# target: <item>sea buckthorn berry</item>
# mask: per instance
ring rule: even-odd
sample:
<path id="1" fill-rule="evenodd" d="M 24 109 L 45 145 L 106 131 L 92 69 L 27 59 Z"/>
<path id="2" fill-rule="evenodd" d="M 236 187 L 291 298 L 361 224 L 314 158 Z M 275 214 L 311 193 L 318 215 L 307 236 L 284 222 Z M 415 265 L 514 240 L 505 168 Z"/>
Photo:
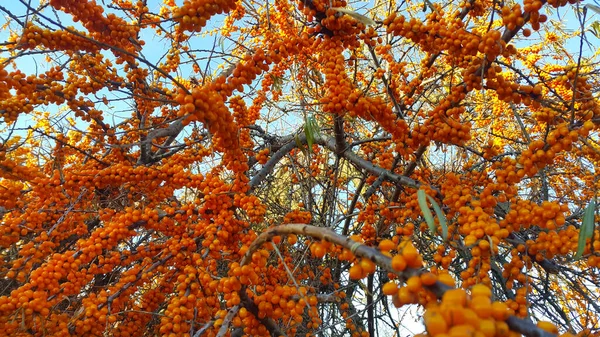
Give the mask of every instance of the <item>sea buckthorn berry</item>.
<path id="1" fill-rule="evenodd" d="M 406 282 L 406 288 L 410 291 L 414 293 L 418 293 L 422 288 L 422 282 L 420 277 L 418 276 L 411 276 Z"/>
<path id="2" fill-rule="evenodd" d="M 434 336 L 439 336 L 448 332 L 448 324 L 445 320 L 443 316 L 436 310 L 427 310 L 424 315 L 424 323 L 427 331 L 429 335 Z"/>
<path id="3" fill-rule="evenodd" d="M 479 331 L 486 337 L 494 337 L 496 334 L 496 324 L 494 320 L 490 319 L 484 319 L 480 321 L 479 320 L 479 324 L 478 331 Z"/>
<path id="4" fill-rule="evenodd" d="M 475 284 L 471 289 L 471 296 L 473 297 L 477 297 L 481 296 L 490 298 L 492 294 L 491 290 L 486 286 L 482 284 Z"/>
<path id="5" fill-rule="evenodd" d="M 473 326 L 464 324 L 462 325 L 457 325 L 450 327 L 448 334 L 451 337 L 459 337 L 470 336 L 474 336 L 477 330 Z"/>
<path id="6" fill-rule="evenodd" d="M 364 258 L 362 259 L 361 259 L 359 263 L 362 269 L 365 273 L 370 274 L 374 273 L 376 269 L 376 264 L 372 261 L 370 259 Z"/>
<path id="7" fill-rule="evenodd" d="M 558 334 L 559 331 L 555 324 L 551 323 L 553 322 L 545 321 L 538 321 L 536 325 L 541 329 L 551 333 L 554 334 Z"/>
<path id="8" fill-rule="evenodd" d="M 400 287 L 398 291 L 398 297 L 400 305 L 411 304 L 416 302 L 416 295 L 407 288 L 405 287 Z"/>
<path id="9" fill-rule="evenodd" d="M 313 243 L 311 246 L 311 252 L 315 258 L 322 258 L 325 256 L 326 252 L 326 250 L 324 246 L 320 243 Z"/>
<path id="10" fill-rule="evenodd" d="M 405 259 L 402 255 L 396 255 L 392 257 L 392 259 L 391 264 L 393 269 L 400 272 L 405 270 L 407 266 L 407 263 Z"/>
<path id="11" fill-rule="evenodd" d="M 460 306 L 465 306 L 467 302 L 467 295 L 465 291 L 461 289 L 450 289 L 444 293 L 442 297 L 442 301 L 445 303 L 454 304 Z"/>
<path id="12" fill-rule="evenodd" d="M 397 294 L 398 290 L 398 285 L 393 281 L 389 281 L 385 283 L 382 288 L 382 292 L 386 295 L 392 295 Z"/>
<path id="13" fill-rule="evenodd" d="M 476 312 L 478 316 L 485 319 L 491 317 L 493 312 L 492 303 L 489 297 L 481 296 L 476 297 L 472 298 L 469 304 L 472 309 Z"/>
<path id="14" fill-rule="evenodd" d="M 417 268 L 421 267 L 423 262 L 422 258 L 412 243 L 408 242 L 409 243 L 404 244 L 401 250 L 402 255 L 406 261 L 408 266 L 412 268 Z"/>
<path id="15" fill-rule="evenodd" d="M 434 285 L 437 282 L 438 276 L 430 272 L 426 272 L 420 275 L 420 277 L 421 281 L 424 286 L 430 286 Z"/>
<path id="16" fill-rule="evenodd" d="M 359 264 L 355 264 L 351 266 L 349 270 L 349 277 L 353 280 L 358 280 L 364 278 L 366 275 L 366 273 Z"/>
<path id="17" fill-rule="evenodd" d="M 396 248 L 396 244 L 391 240 L 387 239 L 383 240 L 379 243 L 379 249 L 383 252 L 388 252 L 395 248 Z"/>
<path id="18" fill-rule="evenodd" d="M 442 283 L 451 287 L 455 287 L 455 282 L 454 278 L 450 275 L 446 273 L 443 273 L 438 275 L 438 280 Z"/>
<path id="19" fill-rule="evenodd" d="M 507 319 L 509 315 L 508 307 L 505 303 L 496 301 L 492 303 L 492 315 L 495 320 L 498 320 L 503 321 Z"/>

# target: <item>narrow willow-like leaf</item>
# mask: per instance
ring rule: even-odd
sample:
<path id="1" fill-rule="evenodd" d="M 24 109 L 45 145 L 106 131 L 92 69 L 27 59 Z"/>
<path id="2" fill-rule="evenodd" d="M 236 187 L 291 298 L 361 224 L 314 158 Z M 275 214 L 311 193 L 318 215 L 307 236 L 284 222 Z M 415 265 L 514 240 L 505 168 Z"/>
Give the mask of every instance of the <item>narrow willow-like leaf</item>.
<path id="1" fill-rule="evenodd" d="M 308 117 L 308 123 L 310 127 L 311 127 L 313 132 L 313 136 L 315 135 L 319 137 L 321 136 L 320 129 L 320 127 L 317 121 L 314 116 L 312 116 L 312 115 Z"/>
<path id="2" fill-rule="evenodd" d="M 433 216 L 431 212 L 427 203 L 427 196 L 424 190 L 418 190 L 417 194 L 418 200 L 418 202 L 426 222 L 432 234 L 435 234 L 435 225 Z"/>
<path id="3" fill-rule="evenodd" d="M 294 137 L 295 142 L 297 146 L 303 153 L 307 154 L 307 152 L 306 148 L 305 148 L 300 140 L 300 139 L 297 134 Z"/>
<path id="4" fill-rule="evenodd" d="M 596 21 L 590 24 L 591 28 L 590 31 L 598 38 L 600 38 L 600 22 L 598 21 Z"/>
<path id="5" fill-rule="evenodd" d="M 369 18 L 365 16 L 348 9 L 339 7 L 332 7 L 331 9 L 335 10 L 342 13 L 346 14 L 352 17 L 358 21 L 368 26 L 368 25 L 372 25 L 372 26 L 376 25 L 376 22 Z"/>
<path id="6" fill-rule="evenodd" d="M 308 118 L 305 119 L 304 129 L 307 140 L 308 153 L 309 152 L 310 154 L 312 150 L 312 146 L 314 142 L 314 131 L 310 123 Z"/>
<path id="7" fill-rule="evenodd" d="M 599 7 L 595 5 L 589 4 L 587 4 L 583 7 L 586 7 L 590 9 L 599 14 L 600 14 L 600 7 Z"/>
<path id="8" fill-rule="evenodd" d="M 490 245 L 490 253 L 493 257 L 495 255 L 494 253 L 493 246 L 494 248 L 494 243 L 491 237 L 492 236 L 487 235 L 487 238 Z"/>
<path id="9" fill-rule="evenodd" d="M 581 258 L 585 249 L 586 240 L 592 237 L 595 224 L 595 202 L 596 201 L 592 200 L 585 210 L 582 222 L 580 229 L 578 243 L 577 251 L 574 257 L 577 260 Z"/>
<path id="10" fill-rule="evenodd" d="M 436 215 L 438 218 L 442 232 L 442 237 L 444 241 L 446 241 L 448 236 L 448 231 L 447 222 L 444 214 L 439 206 L 435 200 L 435 199 L 427 195 L 427 197 L 435 211 Z"/>

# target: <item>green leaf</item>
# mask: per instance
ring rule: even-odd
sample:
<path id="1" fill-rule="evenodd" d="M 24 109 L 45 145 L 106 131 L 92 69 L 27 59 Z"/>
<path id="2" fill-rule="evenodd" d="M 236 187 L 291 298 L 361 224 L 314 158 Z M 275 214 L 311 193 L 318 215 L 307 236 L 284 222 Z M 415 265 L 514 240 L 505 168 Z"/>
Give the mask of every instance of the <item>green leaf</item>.
<path id="1" fill-rule="evenodd" d="M 440 224 L 442 231 L 442 237 L 444 241 L 446 241 L 448 236 L 448 229 L 445 216 L 441 209 L 435 200 L 431 197 L 427 195 L 427 199 L 429 200 L 433 207 Z"/>
<path id="2" fill-rule="evenodd" d="M 312 146 L 314 142 L 314 131 L 308 119 L 309 118 L 305 119 L 304 130 L 307 140 L 307 144 L 309 154 L 312 150 Z"/>
<path id="3" fill-rule="evenodd" d="M 307 154 L 307 151 L 300 140 L 300 139 L 297 134 L 294 137 L 295 142 L 297 146 L 303 153 Z"/>
<path id="4" fill-rule="evenodd" d="M 366 25 L 367 26 L 372 25 L 372 26 L 376 25 L 376 22 L 369 18 L 365 16 L 348 9 L 340 7 L 332 7 L 331 9 L 335 10 L 342 13 L 346 14 L 352 17 L 358 21 Z"/>
<path id="5" fill-rule="evenodd" d="M 424 190 L 418 190 L 417 194 L 418 202 L 426 222 L 432 234 L 435 234 L 435 225 L 432 213 L 431 212 L 427 203 L 427 196 Z"/>
<path id="6" fill-rule="evenodd" d="M 312 128 L 313 134 L 318 136 L 319 137 L 321 136 L 320 129 L 320 127 L 314 116 L 312 116 L 312 115 L 308 117 L 308 123 L 311 128 Z"/>
<path id="7" fill-rule="evenodd" d="M 600 7 L 596 6 L 597 5 L 586 4 L 584 7 L 588 8 L 592 10 L 598 14 L 600 14 Z"/>
<path id="8" fill-rule="evenodd" d="M 580 229 L 578 243 L 577 251 L 574 257 L 576 260 L 580 259 L 585 249 L 586 242 L 587 238 L 592 238 L 595 224 L 595 202 L 596 201 L 592 200 L 585 210 L 582 222 Z"/>
<path id="9" fill-rule="evenodd" d="M 321 134 L 320 131 L 320 127 L 317 122 L 314 116 L 307 116 L 309 117 L 305 117 L 304 130 L 307 140 L 308 152 L 311 153 L 312 149 L 312 145 L 314 144 L 315 140 L 315 135 L 320 138 Z"/>
<path id="10" fill-rule="evenodd" d="M 489 235 L 487 235 L 488 241 L 490 245 L 490 252 L 492 256 L 496 255 L 494 253 L 493 246 L 494 248 L 494 243 L 492 239 Z"/>
<path id="11" fill-rule="evenodd" d="M 276 76 L 274 75 L 270 75 L 271 78 L 273 82 L 272 87 L 273 90 L 277 91 L 281 91 L 283 87 L 283 77 Z"/>
<path id="12" fill-rule="evenodd" d="M 590 31 L 598 38 L 600 38 L 600 22 L 598 21 L 593 21 L 595 22 L 591 23 L 591 29 Z"/>

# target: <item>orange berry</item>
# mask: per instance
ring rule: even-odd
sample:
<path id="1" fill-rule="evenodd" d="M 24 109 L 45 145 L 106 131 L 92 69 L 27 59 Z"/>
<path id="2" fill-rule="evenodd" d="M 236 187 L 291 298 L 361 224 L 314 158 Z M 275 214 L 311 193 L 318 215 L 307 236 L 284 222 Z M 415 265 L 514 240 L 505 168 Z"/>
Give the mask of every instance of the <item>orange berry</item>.
<path id="1" fill-rule="evenodd" d="M 403 271 L 405 270 L 407 266 L 407 262 L 406 261 L 402 255 L 395 255 L 392 259 L 392 260 L 391 264 L 393 269 L 397 271 Z"/>
<path id="2" fill-rule="evenodd" d="M 507 323 L 503 321 L 495 321 L 495 324 L 496 336 L 505 336 L 509 334 L 509 328 Z"/>
<path id="3" fill-rule="evenodd" d="M 412 243 L 408 242 L 404 247 L 402 250 L 402 255 L 406 260 L 410 266 L 412 262 L 416 261 L 419 256 L 420 256 L 417 250 Z"/>
<path id="4" fill-rule="evenodd" d="M 395 248 L 396 246 L 396 245 L 392 240 L 386 239 L 384 240 L 382 240 L 379 244 L 379 249 L 383 252 L 388 252 Z"/>
<path id="5" fill-rule="evenodd" d="M 368 274 L 374 273 L 376 269 L 376 264 L 372 261 L 370 259 L 364 258 L 360 260 L 360 265 L 364 272 Z"/>
<path id="6" fill-rule="evenodd" d="M 399 301 L 401 305 L 414 303 L 416 299 L 416 296 L 405 287 L 400 287 L 398 291 L 398 295 Z"/>
<path id="7" fill-rule="evenodd" d="M 413 293 L 416 293 L 420 291 L 422 287 L 422 282 L 420 277 L 418 276 L 412 276 L 406 281 L 406 285 L 407 289 Z"/>
<path id="8" fill-rule="evenodd" d="M 488 319 L 484 319 L 479 322 L 479 331 L 482 332 L 485 337 L 494 337 L 496 334 L 496 324 L 494 320 Z"/>
<path id="9" fill-rule="evenodd" d="M 492 316 L 494 319 L 503 321 L 507 319 L 509 315 L 508 307 L 505 303 L 496 301 L 492 303 Z"/>
<path id="10" fill-rule="evenodd" d="M 315 256 L 317 258 L 323 258 L 326 253 L 326 249 L 325 248 L 322 244 L 318 243 L 313 243 L 311 251 L 314 257 Z"/>
<path id="11" fill-rule="evenodd" d="M 393 281 L 388 281 L 388 282 L 384 284 L 382 288 L 382 292 L 386 295 L 392 295 L 397 294 L 398 290 L 398 288 L 397 284 Z"/>
<path id="12" fill-rule="evenodd" d="M 437 276 L 438 280 L 442 283 L 451 287 L 455 287 L 455 282 L 451 275 L 450 275 L 446 273 L 442 273 Z"/>
<path id="13" fill-rule="evenodd" d="M 473 297 L 477 297 L 481 296 L 490 298 L 492 294 L 491 290 L 486 286 L 482 284 L 477 284 L 472 287 L 471 292 L 471 296 Z"/>
<path id="14" fill-rule="evenodd" d="M 427 310 L 424 315 L 424 323 L 427 330 L 428 334 L 432 336 L 436 336 L 441 334 L 445 334 L 448 330 L 448 325 L 443 316 L 438 312 L 434 310 Z"/>
<path id="15" fill-rule="evenodd" d="M 434 274 L 430 272 L 427 272 L 420 275 L 420 277 L 421 281 L 424 286 L 431 286 L 435 284 L 437 280 L 437 276 Z"/>
<path id="16" fill-rule="evenodd" d="M 463 307 L 466 305 L 467 301 L 467 295 L 465 291 L 461 289 L 450 289 L 443 294 L 442 298 L 442 302 L 445 303 L 452 304 Z"/>
<path id="17" fill-rule="evenodd" d="M 537 327 L 541 329 L 554 334 L 558 334 L 559 331 L 556 325 L 548 321 L 539 321 L 536 325 L 537 325 Z"/>
<path id="18" fill-rule="evenodd" d="M 358 280 L 361 279 L 366 276 L 366 274 L 363 270 L 361 266 L 359 264 L 355 264 L 351 266 L 349 270 L 349 275 L 350 279 L 354 280 Z"/>
<path id="19" fill-rule="evenodd" d="M 449 337 L 459 337 L 470 336 L 474 336 L 476 332 L 476 330 L 473 326 L 464 324 L 462 325 L 458 325 L 451 327 L 448 333 Z"/>
<path id="20" fill-rule="evenodd" d="M 470 303 L 470 307 L 476 312 L 478 316 L 485 319 L 491 317 L 492 315 L 492 303 L 489 297 L 479 296 L 473 298 Z"/>

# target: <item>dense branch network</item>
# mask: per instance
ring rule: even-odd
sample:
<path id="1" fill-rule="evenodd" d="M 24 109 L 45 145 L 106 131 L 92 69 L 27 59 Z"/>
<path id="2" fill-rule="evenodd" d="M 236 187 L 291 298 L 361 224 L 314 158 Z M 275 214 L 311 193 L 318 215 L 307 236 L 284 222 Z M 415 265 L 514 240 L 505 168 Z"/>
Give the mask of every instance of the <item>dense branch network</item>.
<path id="1" fill-rule="evenodd" d="M 576 0 L 373 2 L 330 0 L 235 1 L 231 0 L 137 1 L 52 0 L 39 3 L 21 0 L 0 6 L 6 22 L 0 22 L 0 208 L 0 330 L 11 336 L 276 336 L 315 335 L 352 336 L 403 335 L 412 329 L 397 315 L 418 312 L 426 336 L 591 336 L 599 333 L 600 232 L 595 225 L 600 154 L 597 53 L 584 48 L 596 23 Z M 571 30 L 554 23 L 565 10 L 579 23 Z M 567 49 L 571 42 L 579 46 L 577 54 Z"/>

